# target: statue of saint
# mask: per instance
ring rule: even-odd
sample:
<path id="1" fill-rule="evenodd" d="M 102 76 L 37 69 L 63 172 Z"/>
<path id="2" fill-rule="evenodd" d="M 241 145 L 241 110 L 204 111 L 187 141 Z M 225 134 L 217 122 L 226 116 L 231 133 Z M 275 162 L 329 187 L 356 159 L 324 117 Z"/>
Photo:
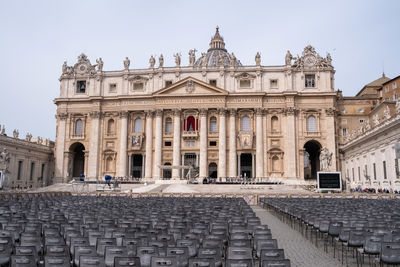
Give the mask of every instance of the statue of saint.
<path id="1" fill-rule="evenodd" d="M 0 155 L 0 162 L 5 168 L 5 170 L 7 170 L 9 161 L 10 161 L 10 158 L 9 153 L 6 148 L 3 148 L 3 150 Z"/>
<path id="2" fill-rule="evenodd" d="M 330 53 L 328 53 L 326 58 L 328 66 L 331 66 L 332 60 Z"/>
<path id="3" fill-rule="evenodd" d="M 259 52 L 258 51 L 255 57 L 256 66 L 260 66 L 261 64 L 261 56 Z"/>
<path id="4" fill-rule="evenodd" d="M 102 58 L 97 59 L 96 61 L 98 65 L 97 64 L 98 70 L 99 71 L 101 72 L 103 68 L 103 63 Z"/>
<path id="5" fill-rule="evenodd" d="M 374 126 L 377 126 L 379 123 L 379 118 L 378 114 L 376 114 L 373 116 L 373 120 Z"/>
<path id="6" fill-rule="evenodd" d="M 285 57 L 285 62 L 286 66 L 290 66 L 291 64 L 291 60 L 292 62 L 293 57 L 289 50 L 288 49 Z"/>
<path id="7" fill-rule="evenodd" d="M 1 130 L 0 135 L 6 135 L 5 131 L 5 127 L 4 124 Z"/>
<path id="8" fill-rule="evenodd" d="M 223 59 L 224 58 L 220 55 L 219 54 L 218 61 L 218 66 L 224 66 Z"/>
<path id="9" fill-rule="evenodd" d="M 13 137 L 16 138 L 18 138 L 19 134 L 19 131 L 16 129 L 14 129 L 13 133 Z"/>
<path id="10" fill-rule="evenodd" d="M 159 58 L 159 68 L 162 68 L 164 63 L 164 59 L 162 53 Z"/>
<path id="11" fill-rule="evenodd" d="M 236 58 L 233 52 L 231 53 L 230 62 L 230 67 L 234 67 L 236 63 Z"/>
<path id="12" fill-rule="evenodd" d="M 387 105 L 384 110 L 384 118 L 387 120 L 391 118 L 390 111 L 389 107 Z"/>
<path id="13" fill-rule="evenodd" d="M 154 68 L 155 64 L 155 59 L 151 54 L 150 60 L 149 58 L 150 68 Z"/>
<path id="14" fill-rule="evenodd" d="M 195 61 L 195 50 L 193 49 L 189 51 L 189 65 L 192 66 L 194 65 Z"/>
<path id="15" fill-rule="evenodd" d="M 26 135 L 26 139 L 25 137 L 26 141 L 31 141 L 32 137 L 32 134 L 28 133 Z"/>
<path id="16" fill-rule="evenodd" d="M 129 70 L 130 62 L 129 58 L 127 56 L 123 62 L 124 64 L 124 69 L 127 70 Z"/>
<path id="17" fill-rule="evenodd" d="M 328 149 L 329 148 L 323 147 L 321 150 L 319 158 L 320 160 L 320 167 L 321 171 L 327 171 L 329 170 L 329 166 L 331 166 L 332 152 L 330 153 Z"/>
<path id="18" fill-rule="evenodd" d="M 181 62 L 181 58 L 179 54 L 177 53 L 174 55 L 175 59 L 176 67 L 180 67 Z"/>
<path id="19" fill-rule="evenodd" d="M 67 66 L 68 68 L 67 63 L 65 60 L 62 66 L 62 74 L 66 74 L 67 72 Z"/>
<path id="20" fill-rule="evenodd" d="M 396 107 L 396 113 L 399 114 L 400 114 L 400 99 L 398 99 L 396 103 L 395 109 Z"/>
<path id="21" fill-rule="evenodd" d="M 207 54 L 206 53 L 202 53 L 202 67 L 207 67 Z"/>

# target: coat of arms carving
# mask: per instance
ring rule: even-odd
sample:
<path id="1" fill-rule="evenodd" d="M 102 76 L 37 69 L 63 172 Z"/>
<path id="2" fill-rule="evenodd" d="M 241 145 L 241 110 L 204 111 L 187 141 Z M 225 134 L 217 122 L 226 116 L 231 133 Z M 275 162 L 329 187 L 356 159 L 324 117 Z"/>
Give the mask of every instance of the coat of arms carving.
<path id="1" fill-rule="evenodd" d="M 240 145 L 242 148 L 243 149 L 252 149 L 253 145 L 253 133 L 251 132 L 241 132 L 239 135 L 239 139 Z"/>
<path id="2" fill-rule="evenodd" d="M 186 86 L 186 90 L 188 93 L 192 93 L 193 92 L 195 88 L 194 86 L 194 82 L 190 80 L 188 81 L 187 82 Z"/>

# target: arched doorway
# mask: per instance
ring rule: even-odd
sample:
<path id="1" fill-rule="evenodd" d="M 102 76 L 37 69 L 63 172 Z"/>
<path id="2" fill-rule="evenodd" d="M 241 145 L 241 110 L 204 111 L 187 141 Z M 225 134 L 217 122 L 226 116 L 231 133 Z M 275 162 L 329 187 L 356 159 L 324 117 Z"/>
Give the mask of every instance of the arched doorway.
<path id="1" fill-rule="evenodd" d="M 320 169 L 319 155 L 320 155 L 321 144 L 317 141 L 313 140 L 306 142 L 304 146 L 304 179 L 316 179 L 317 177 L 317 173 Z"/>
<path id="2" fill-rule="evenodd" d="M 172 178 L 172 173 L 171 169 L 163 169 L 163 179 L 168 179 L 168 180 Z M 171 166 L 171 163 L 168 162 L 163 165 L 167 166 Z"/>
<path id="3" fill-rule="evenodd" d="M 72 177 L 80 177 L 81 174 L 84 174 L 85 158 L 85 152 L 84 154 L 85 149 L 84 144 L 78 142 L 71 145 L 69 150 L 72 155 L 72 164 L 69 166 L 72 166 L 72 170 L 69 171 L 72 175 Z"/>
<path id="4" fill-rule="evenodd" d="M 209 177 L 211 178 L 215 178 L 216 180 L 218 173 L 217 168 L 217 164 L 213 162 L 211 163 L 210 163 L 208 168 L 209 170 Z"/>

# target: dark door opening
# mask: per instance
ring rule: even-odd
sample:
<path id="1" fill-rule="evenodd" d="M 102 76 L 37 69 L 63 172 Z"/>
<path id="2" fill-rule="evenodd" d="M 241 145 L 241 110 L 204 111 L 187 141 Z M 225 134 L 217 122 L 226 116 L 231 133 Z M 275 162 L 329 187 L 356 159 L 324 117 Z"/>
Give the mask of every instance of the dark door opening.
<path id="1" fill-rule="evenodd" d="M 72 176 L 75 177 L 80 177 L 81 174 L 84 174 L 85 157 L 84 152 L 85 148 L 83 144 L 79 143 L 76 143 L 72 145 L 70 150 L 73 154 L 73 156 L 72 161 L 73 159 L 72 168 Z"/>
<path id="2" fill-rule="evenodd" d="M 135 178 L 142 178 L 143 170 L 142 171 L 143 163 L 143 155 L 139 154 L 133 154 L 132 157 L 132 161 L 131 176 Z"/>
<path id="3" fill-rule="evenodd" d="M 209 170 L 208 169 L 209 173 L 209 177 L 211 178 L 215 178 L 216 179 L 218 174 L 217 165 L 216 163 L 210 163 L 208 168 Z"/>
<path id="4" fill-rule="evenodd" d="M 312 140 L 314 141 L 308 141 L 304 146 L 305 151 L 304 152 L 304 179 L 316 179 L 317 177 L 317 173 L 320 169 L 320 164 L 319 159 L 321 146 L 319 142 Z"/>
<path id="5" fill-rule="evenodd" d="M 241 154 L 240 157 L 240 166 L 241 176 L 244 177 L 248 178 L 252 177 L 252 154 L 251 154 L 245 153 L 247 154 Z"/>
<path id="6" fill-rule="evenodd" d="M 172 178 L 172 170 L 170 169 L 163 169 L 163 179 L 167 179 L 168 180 Z M 163 165 L 167 166 L 171 166 L 171 163 L 168 162 Z"/>
<path id="7" fill-rule="evenodd" d="M 197 155 L 193 153 L 186 153 L 184 156 L 184 165 L 187 166 L 197 167 Z M 188 175 L 189 169 L 184 169 L 183 176 L 185 179 L 188 178 L 193 178 L 191 177 L 187 177 Z M 193 173 L 191 173 L 191 176 L 193 176 Z"/>

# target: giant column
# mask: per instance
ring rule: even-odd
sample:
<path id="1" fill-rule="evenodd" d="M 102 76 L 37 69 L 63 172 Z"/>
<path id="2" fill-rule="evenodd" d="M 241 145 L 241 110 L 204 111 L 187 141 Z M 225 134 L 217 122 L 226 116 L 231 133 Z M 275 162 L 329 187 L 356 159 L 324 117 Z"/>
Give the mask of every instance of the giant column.
<path id="1" fill-rule="evenodd" d="M 229 133 L 229 177 L 236 177 L 237 175 L 237 162 L 236 141 L 236 110 L 234 109 L 230 109 L 229 112 L 230 112 Z"/>
<path id="2" fill-rule="evenodd" d="M 286 177 L 291 178 L 295 178 L 297 177 L 296 172 L 296 166 L 297 162 L 296 157 L 297 153 L 296 146 L 296 138 L 295 115 L 295 111 L 296 111 L 294 107 L 287 107 L 285 110 L 286 116 L 286 120 L 287 124 L 286 127 L 285 150 L 286 175 Z"/>
<path id="3" fill-rule="evenodd" d="M 155 127 L 155 155 L 154 153 L 155 158 L 153 168 L 153 175 L 155 180 L 160 179 L 161 177 L 161 171 L 159 167 L 160 165 L 161 167 L 162 153 L 162 110 L 156 110 Z"/>
<path id="4" fill-rule="evenodd" d="M 177 109 L 175 110 L 174 111 L 174 127 L 173 148 L 173 166 L 179 166 L 180 164 L 180 144 L 181 138 L 180 136 L 181 132 L 180 119 L 180 115 L 181 111 Z M 175 179 L 179 179 L 180 177 L 180 169 L 173 168 L 172 173 L 172 178 Z"/>
<path id="5" fill-rule="evenodd" d="M 208 133 L 207 132 L 207 110 L 205 109 L 201 109 L 200 112 L 200 157 L 199 162 L 200 160 L 199 171 L 199 178 L 202 179 L 208 176 L 207 173 L 207 148 L 208 150 L 207 137 Z"/>
<path id="6" fill-rule="evenodd" d="M 121 176 L 123 177 L 127 176 L 127 154 L 128 124 L 128 114 L 130 114 L 126 111 L 122 111 L 119 113 L 121 125 L 120 140 L 119 161 L 119 168 L 117 176 Z"/>
<path id="7" fill-rule="evenodd" d="M 63 177 L 68 177 L 67 172 L 63 173 L 64 166 L 68 166 L 68 157 L 64 157 L 64 150 L 66 135 L 66 120 L 68 116 L 66 113 L 59 113 L 57 116 L 57 135 L 55 153 L 55 177 L 54 182 L 63 182 Z"/>
<path id="8" fill-rule="evenodd" d="M 153 136 L 152 132 L 153 128 L 153 119 L 152 121 L 153 116 L 153 112 L 151 111 L 147 111 L 146 114 L 146 141 L 146 148 L 145 167 L 145 178 L 148 179 L 152 178 L 152 146 Z"/>
<path id="9" fill-rule="evenodd" d="M 263 150 L 264 152 L 263 145 L 263 124 L 262 115 L 263 111 L 261 108 L 257 108 L 256 111 L 256 176 L 255 176 L 258 180 L 262 179 L 262 178 L 264 174 L 264 163 Z"/>
<path id="10" fill-rule="evenodd" d="M 220 109 L 219 112 L 219 152 L 218 173 L 218 177 L 221 178 L 226 178 L 226 119 L 225 114 L 226 116 L 226 110 L 224 109 Z"/>
<path id="11" fill-rule="evenodd" d="M 89 179 L 96 179 L 98 178 L 98 174 L 99 164 L 98 165 L 99 157 L 99 139 L 100 127 L 100 123 L 101 113 L 98 111 L 92 111 L 94 112 L 90 112 L 91 124 L 90 142 L 89 149 L 89 155 L 87 164 L 88 168 L 88 173 L 86 174 Z"/>

